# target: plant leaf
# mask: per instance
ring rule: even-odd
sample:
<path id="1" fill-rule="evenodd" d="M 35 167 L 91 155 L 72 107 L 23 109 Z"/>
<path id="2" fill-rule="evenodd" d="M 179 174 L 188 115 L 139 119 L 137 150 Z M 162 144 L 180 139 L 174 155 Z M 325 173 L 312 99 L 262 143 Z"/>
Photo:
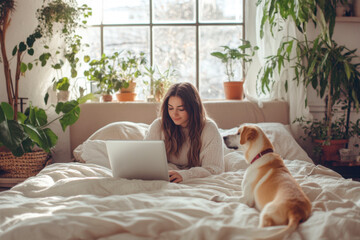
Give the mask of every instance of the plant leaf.
<path id="1" fill-rule="evenodd" d="M 0 110 L 2 110 L 4 115 L 5 119 L 2 120 L 13 120 L 14 118 L 14 111 L 12 107 L 9 103 L 5 102 L 2 102 L 0 106 L 1 107 Z M 1 117 L 0 120 L 1 122 Z"/>

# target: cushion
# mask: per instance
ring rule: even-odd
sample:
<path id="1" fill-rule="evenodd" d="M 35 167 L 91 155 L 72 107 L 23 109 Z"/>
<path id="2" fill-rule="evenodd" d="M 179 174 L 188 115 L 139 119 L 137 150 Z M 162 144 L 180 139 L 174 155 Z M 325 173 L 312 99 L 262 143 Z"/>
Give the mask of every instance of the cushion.
<path id="1" fill-rule="evenodd" d="M 97 164 L 105 167 L 110 168 L 110 164 L 108 158 L 106 146 L 106 140 L 143 140 L 148 130 L 149 125 L 148 124 L 123 121 L 119 122 L 115 122 L 107 125 L 99 129 L 90 136 L 85 142 L 74 149 L 73 153 L 76 161 Z"/>
<path id="2" fill-rule="evenodd" d="M 253 124 L 258 126 L 262 129 L 269 139 L 275 148 L 275 152 L 279 154 L 283 158 L 289 160 L 301 160 L 313 163 L 311 159 L 308 155 L 295 140 L 291 133 L 290 126 L 279 123 L 269 122 L 263 123 L 259 123 Z M 238 130 L 238 127 L 230 129 L 224 130 L 220 128 L 220 133 L 224 136 L 231 134 L 235 134 Z M 226 149 L 225 153 L 240 151 L 238 150 L 234 150 Z"/>
<path id="3" fill-rule="evenodd" d="M 82 144 L 75 149 L 73 153 L 76 160 L 80 162 L 92 163 L 100 165 L 105 167 L 110 168 L 106 147 L 105 140 L 143 140 L 148 130 L 149 124 L 121 121 L 123 122 L 115 122 L 107 125 L 101 128 L 94 133 Z M 288 160 L 303 160 L 311 163 L 312 161 L 305 151 L 299 145 L 291 134 L 289 126 L 278 123 L 256 123 L 264 132 L 268 137 L 274 146 L 276 153 L 280 154 L 281 157 Z M 224 145 L 224 152 L 226 165 L 229 159 L 239 159 L 244 157 L 240 154 L 233 154 L 233 152 L 240 153 L 242 152 L 238 150 L 237 151 L 229 149 Z M 237 133 L 238 127 L 230 129 L 219 129 L 222 136 Z M 244 161 L 239 163 L 233 160 L 231 164 L 239 164 L 244 165 Z"/>

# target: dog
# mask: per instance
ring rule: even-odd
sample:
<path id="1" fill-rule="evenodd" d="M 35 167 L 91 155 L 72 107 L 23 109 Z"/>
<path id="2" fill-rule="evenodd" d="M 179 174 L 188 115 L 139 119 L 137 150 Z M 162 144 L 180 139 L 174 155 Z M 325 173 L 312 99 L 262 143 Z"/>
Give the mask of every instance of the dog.
<path id="1" fill-rule="evenodd" d="M 251 165 L 246 170 L 242 184 L 243 195 L 240 199 L 250 207 L 255 207 L 260 212 L 260 220 L 259 227 L 265 227 L 279 225 L 287 225 L 287 227 L 276 233 L 272 236 L 267 236 L 267 239 L 281 239 L 297 229 L 299 223 L 308 219 L 311 213 L 312 206 L 309 199 L 284 164 L 283 160 L 279 155 L 274 152 L 274 147 L 263 131 L 257 125 L 247 125 L 239 127 L 237 134 L 224 137 L 224 142 L 228 148 L 236 149 L 243 148 L 245 160 Z"/>

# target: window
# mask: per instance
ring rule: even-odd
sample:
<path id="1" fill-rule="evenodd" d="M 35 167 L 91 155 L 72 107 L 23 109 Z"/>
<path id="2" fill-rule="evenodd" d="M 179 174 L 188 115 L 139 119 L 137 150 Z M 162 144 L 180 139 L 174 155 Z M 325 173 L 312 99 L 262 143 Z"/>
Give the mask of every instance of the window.
<path id="1" fill-rule="evenodd" d="M 89 26 L 83 36 L 85 41 L 89 43 L 91 48 L 89 52 L 91 57 L 100 57 L 102 53 L 110 54 L 115 51 L 130 50 L 146 52 L 150 65 L 157 65 L 162 72 L 170 66 L 177 70 L 178 76 L 177 81 L 187 81 L 193 83 L 199 90 L 201 97 L 205 99 L 213 99 L 224 98 L 222 82 L 226 79 L 225 68 L 218 59 L 210 55 L 211 52 L 221 50 L 220 46 L 227 45 L 234 47 L 240 44 L 240 39 L 244 38 L 244 21 L 243 0 L 96 0 L 82 0 L 78 3 L 87 3 L 93 10 L 93 15 L 88 22 Z M 238 69 L 237 75 L 240 79 L 242 69 Z"/>

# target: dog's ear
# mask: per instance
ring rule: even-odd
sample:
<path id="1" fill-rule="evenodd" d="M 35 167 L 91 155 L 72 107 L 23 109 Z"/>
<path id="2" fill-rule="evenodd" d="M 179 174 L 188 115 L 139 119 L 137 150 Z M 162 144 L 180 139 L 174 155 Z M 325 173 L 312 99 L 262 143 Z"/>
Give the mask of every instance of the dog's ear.
<path id="1" fill-rule="evenodd" d="M 242 145 L 249 141 L 256 139 L 258 135 L 258 133 L 255 127 L 251 126 L 244 126 L 241 132 L 240 143 Z"/>

